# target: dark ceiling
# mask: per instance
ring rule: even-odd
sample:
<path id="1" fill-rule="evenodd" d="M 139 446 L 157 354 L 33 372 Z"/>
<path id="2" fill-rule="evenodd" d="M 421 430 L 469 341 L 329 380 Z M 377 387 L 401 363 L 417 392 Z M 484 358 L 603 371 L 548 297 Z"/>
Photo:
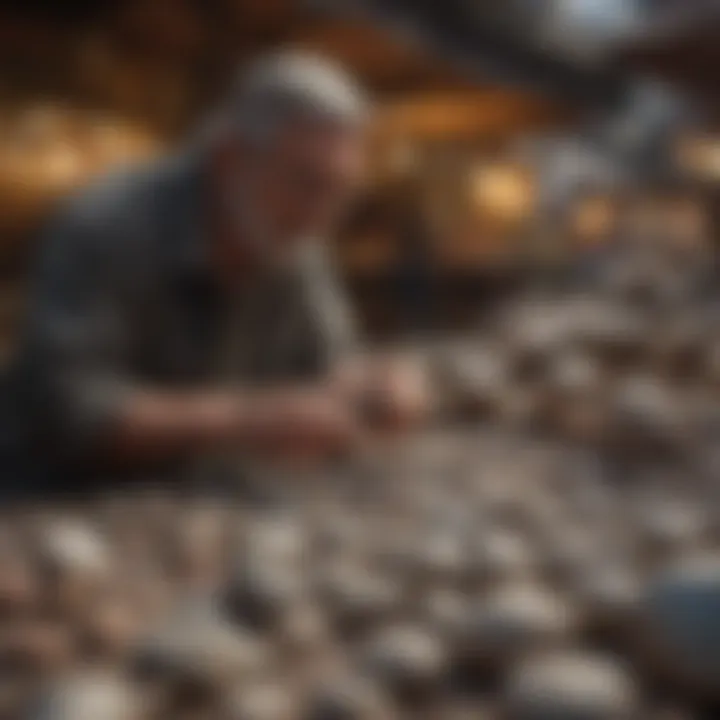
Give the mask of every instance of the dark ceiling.
<path id="1" fill-rule="evenodd" d="M 622 101 L 626 90 L 626 78 L 637 73 L 656 75 L 677 84 L 714 109 L 720 104 L 719 84 L 715 77 L 720 58 L 720 16 L 717 11 L 710 20 L 698 23 L 702 9 L 719 4 L 710 0 L 652 0 L 653 13 L 649 17 L 666 17 L 661 33 L 637 38 L 599 66 L 577 66 L 559 53 L 537 45 L 533 40 L 537 24 L 537 4 L 526 0 L 505 0 L 501 3 L 471 0 L 275 0 L 184 0 L 181 4 L 191 6 L 201 23 L 209 19 L 214 31 L 225 35 L 216 45 L 233 44 L 245 52 L 294 37 L 296 26 L 300 35 L 306 30 L 302 19 L 308 8 L 336 13 L 361 8 L 370 9 L 373 22 L 387 23 L 422 38 L 434 51 L 435 58 L 444 56 L 443 66 L 465 67 L 468 78 L 474 81 L 515 84 L 573 101 L 607 106 Z M 0 0 L 0 8 L 28 18 L 42 16 L 70 24 L 75 28 L 102 18 L 131 3 L 127 0 Z M 678 17 L 676 33 L 667 18 Z M 424 76 L 432 75 L 429 64 Z"/>

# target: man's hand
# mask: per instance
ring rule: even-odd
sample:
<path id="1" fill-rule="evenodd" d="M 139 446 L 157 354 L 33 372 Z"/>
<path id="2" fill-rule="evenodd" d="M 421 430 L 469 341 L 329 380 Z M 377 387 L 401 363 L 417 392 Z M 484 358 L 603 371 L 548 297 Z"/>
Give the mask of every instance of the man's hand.
<path id="1" fill-rule="evenodd" d="M 357 360 L 341 369 L 335 379 L 336 392 L 352 404 L 367 423 L 378 429 L 401 431 L 408 430 L 426 421 L 432 412 L 433 403 L 428 374 L 420 363 L 404 357 L 378 357 Z"/>

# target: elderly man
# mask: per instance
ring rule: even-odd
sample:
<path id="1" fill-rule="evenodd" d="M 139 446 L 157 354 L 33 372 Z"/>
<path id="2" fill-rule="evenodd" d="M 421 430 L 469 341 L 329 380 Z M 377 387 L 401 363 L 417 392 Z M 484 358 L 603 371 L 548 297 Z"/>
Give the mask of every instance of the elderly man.
<path id="1" fill-rule="evenodd" d="M 322 240 L 358 190 L 363 168 L 363 135 L 369 111 L 361 93 L 343 72 L 324 60 L 292 52 L 263 59 L 242 75 L 234 91 L 192 149 L 167 160 L 107 178 L 74 199 L 52 225 L 44 250 L 27 331 L 11 385 L 12 433 L 6 435 L 14 482 L 64 487 L 119 467 L 154 472 L 191 467 L 199 457 L 246 451 L 293 458 L 296 453 L 323 455 L 346 449 L 359 435 L 363 413 L 356 412 L 370 394 L 370 373 L 346 370 L 357 349 L 349 313 L 324 258 Z M 386 409 L 404 407 L 391 381 L 381 387 Z"/>

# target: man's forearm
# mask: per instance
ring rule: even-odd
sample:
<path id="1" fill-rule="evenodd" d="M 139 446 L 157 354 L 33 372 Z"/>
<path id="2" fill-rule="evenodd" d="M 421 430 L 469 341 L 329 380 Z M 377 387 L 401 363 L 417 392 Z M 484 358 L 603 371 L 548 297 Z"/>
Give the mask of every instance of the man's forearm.
<path id="1" fill-rule="evenodd" d="M 240 432 L 247 410 L 239 396 L 234 394 L 208 391 L 188 392 L 165 392 L 153 390 L 140 390 L 129 395 L 118 410 L 118 414 L 102 443 L 101 453 L 132 462 L 148 460 L 169 460 L 232 443 Z"/>
<path id="2" fill-rule="evenodd" d="M 297 455 L 324 453 L 347 445 L 355 435 L 354 415 L 348 403 L 335 397 L 326 386 L 310 388 L 287 387 L 264 391 L 244 391 L 169 393 L 155 391 L 133 392 L 124 401 L 102 445 L 104 455 L 132 462 L 172 460 L 223 447 L 243 447 L 260 453 Z"/>
<path id="3" fill-rule="evenodd" d="M 106 406 L 101 422 L 102 432 L 94 437 L 90 454 L 104 461 L 136 463 L 179 460 L 195 454 L 225 447 L 246 447 L 262 453 L 297 453 L 347 444 L 356 431 L 355 426 L 357 419 L 384 427 L 411 424 L 426 412 L 423 377 L 412 364 L 396 364 L 381 358 L 379 364 L 367 358 L 351 364 L 335 378 L 314 387 L 299 388 L 288 387 L 260 392 L 236 390 L 165 391 L 151 388 L 126 390 L 115 397 L 110 411 Z"/>

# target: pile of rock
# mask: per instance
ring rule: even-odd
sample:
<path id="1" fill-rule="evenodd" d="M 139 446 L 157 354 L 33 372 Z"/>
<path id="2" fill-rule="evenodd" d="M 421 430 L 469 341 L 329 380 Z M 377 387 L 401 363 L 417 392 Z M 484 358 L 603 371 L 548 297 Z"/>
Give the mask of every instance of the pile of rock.
<path id="1" fill-rule="evenodd" d="M 347 479 L 329 476 L 301 501 L 264 510 L 149 492 L 106 498 L 79 507 L 16 511 L 4 518 L 0 549 L 0 650 L 5 658 L 0 717 L 153 720 L 162 718 L 292 720 L 346 718 L 449 718 L 635 720 L 652 716 L 660 687 L 668 708 L 716 701 L 720 682 L 716 636 L 720 630 L 720 571 L 715 560 L 719 509 L 708 503 L 701 483 L 617 482 L 575 450 L 509 433 L 469 429 L 426 433 L 365 468 L 365 492 L 359 500 Z"/>
<path id="2" fill-rule="evenodd" d="M 5 510 L 0 528 L 0 717 L 151 720 L 462 720 L 654 720 L 697 717 L 720 704 L 720 517 L 716 450 L 720 337 L 701 306 L 657 314 L 651 306 L 599 296 L 546 299 L 522 298 L 479 337 L 417 350 L 430 364 L 441 401 L 437 427 L 322 473 L 273 477 L 272 501 L 259 508 L 229 495 L 220 502 L 159 490 L 112 495 L 73 506 Z"/>

